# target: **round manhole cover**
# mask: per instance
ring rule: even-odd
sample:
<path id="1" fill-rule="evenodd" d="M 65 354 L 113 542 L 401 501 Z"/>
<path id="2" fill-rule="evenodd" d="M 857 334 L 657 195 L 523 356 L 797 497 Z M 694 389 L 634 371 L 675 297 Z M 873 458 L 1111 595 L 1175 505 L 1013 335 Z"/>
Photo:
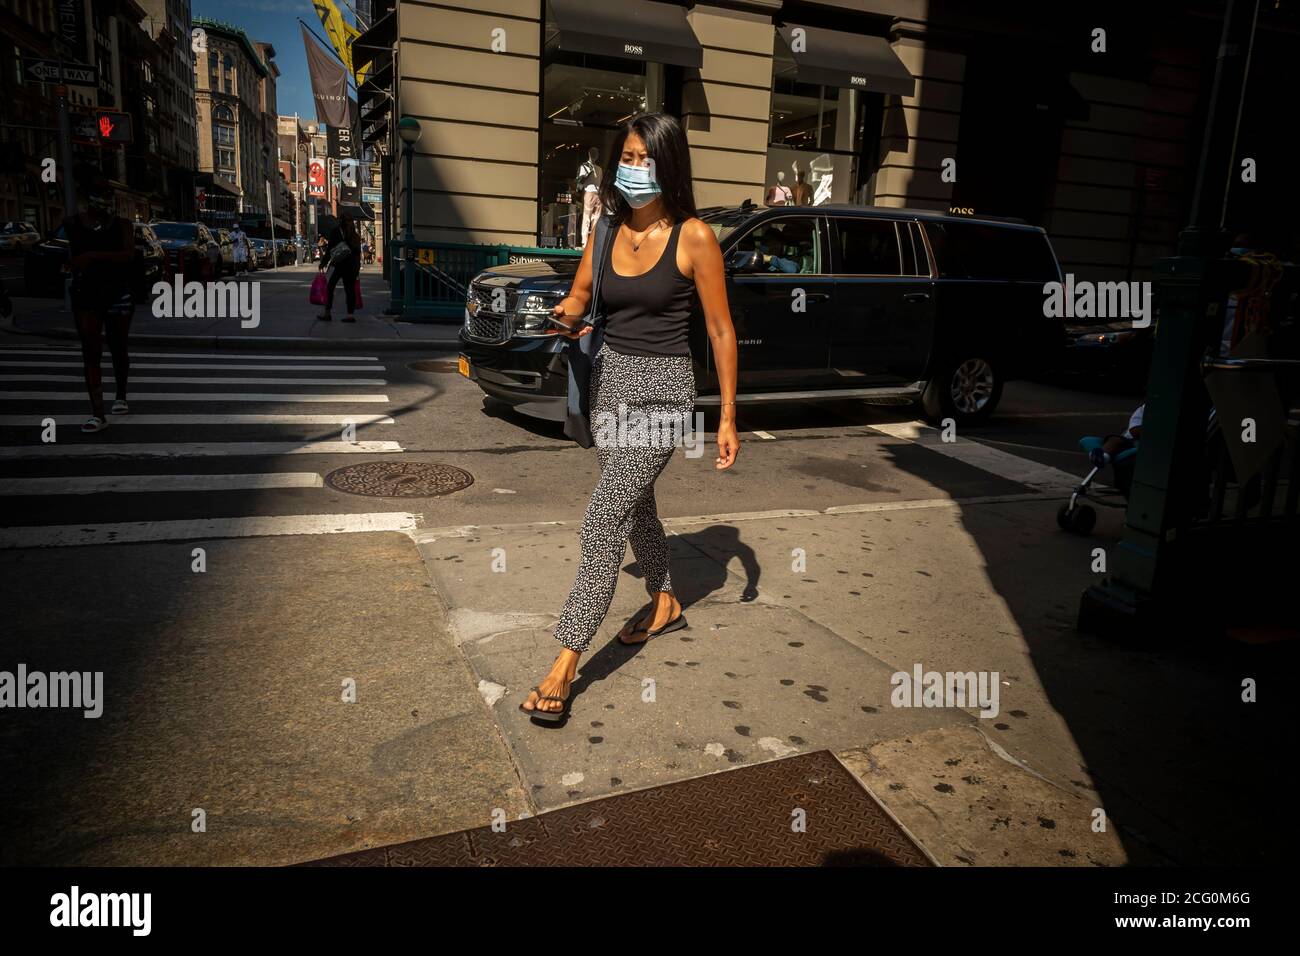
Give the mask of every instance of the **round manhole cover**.
<path id="1" fill-rule="evenodd" d="M 457 360 L 421 360 L 409 364 L 408 368 L 416 371 L 446 373 L 458 372 L 458 364 Z"/>
<path id="2" fill-rule="evenodd" d="M 331 487 L 350 494 L 377 497 L 433 497 L 449 494 L 466 488 L 474 481 L 471 474 L 457 467 L 439 463 L 417 462 L 373 462 L 339 468 L 327 475 L 325 481 Z"/>

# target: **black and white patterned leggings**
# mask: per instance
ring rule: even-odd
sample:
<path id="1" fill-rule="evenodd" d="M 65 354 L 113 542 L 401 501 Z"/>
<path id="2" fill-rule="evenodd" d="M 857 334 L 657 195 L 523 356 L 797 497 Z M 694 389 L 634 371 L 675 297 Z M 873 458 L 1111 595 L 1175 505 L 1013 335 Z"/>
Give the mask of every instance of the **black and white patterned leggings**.
<path id="1" fill-rule="evenodd" d="M 590 419 L 601 471 L 580 531 L 581 555 L 577 576 L 552 633 L 561 644 L 580 653 L 586 651 L 609 609 L 628 542 L 643 575 L 647 593 L 671 590 L 668 546 L 656 506 L 653 483 L 671 458 L 683 429 L 690 427 L 696 393 L 690 356 L 643 356 L 618 353 L 603 343 L 593 359 L 590 393 Z M 645 422 L 644 439 L 637 429 L 638 422 Z M 674 436 L 670 421 L 680 422 Z"/>

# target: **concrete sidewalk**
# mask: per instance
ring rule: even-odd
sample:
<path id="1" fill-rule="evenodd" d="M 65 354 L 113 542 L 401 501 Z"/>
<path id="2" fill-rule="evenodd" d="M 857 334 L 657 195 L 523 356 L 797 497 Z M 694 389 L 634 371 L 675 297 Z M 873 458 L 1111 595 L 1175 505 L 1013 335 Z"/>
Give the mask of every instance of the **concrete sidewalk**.
<path id="1" fill-rule="evenodd" d="M 247 278 L 259 286 L 260 320 L 256 328 L 244 328 L 239 318 L 156 318 L 149 303 L 138 304 L 132 321 L 131 340 L 138 345 L 217 348 L 330 349 L 342 344 L 388 350 L 428 347 L 454 349 L 459 324 L 408 322 L 383 314 L 390 301 L 389 289 L 377 264 L 363 268 L 361 278 L 363 307 L 358 310 L 356 323 L 341 323 L 345 311 L 342 291 L 337 288 L 331 323 L 316 320 L 319 307 L 309 304 L 309 289 L 318 269 L 312 264 L 260 270 Z M 78 339 L 73 318 L 62 299 L 14 296 L 14 315 L 8 323 L 0 322 L 0 333 L 74 340 Z"/>

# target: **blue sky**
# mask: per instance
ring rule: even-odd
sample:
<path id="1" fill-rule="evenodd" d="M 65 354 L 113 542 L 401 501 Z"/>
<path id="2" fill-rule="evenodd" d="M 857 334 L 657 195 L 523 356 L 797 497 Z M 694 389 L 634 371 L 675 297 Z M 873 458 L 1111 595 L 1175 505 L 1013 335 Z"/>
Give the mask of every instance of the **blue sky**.
<path id="1" fill-rule="evenodd" d="M 281 73 L 277 83 L 277 102 L 280 115 L 292 115 L 295 111 L 308 121 L 316 120 L 298 17 L 302 18 L 324 39 L 324 31 L 310 0 L 192 0 L 192 15 L 220 20 L 242 28 L 252 40 L 269 41 L 276 49 L 276 63 Z M 354 18 L 344 1 L 335 0 L 345 18 L 354 23 Z"/>

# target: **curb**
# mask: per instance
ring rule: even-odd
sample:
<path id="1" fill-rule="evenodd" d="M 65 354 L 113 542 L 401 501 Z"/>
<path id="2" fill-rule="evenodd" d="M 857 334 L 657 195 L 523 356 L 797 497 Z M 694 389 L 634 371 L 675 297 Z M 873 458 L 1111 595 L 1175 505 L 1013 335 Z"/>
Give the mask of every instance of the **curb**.
<path id="1" fill-rule="evenodd" d="M 423 349 L 446 351 L 458 349 L 459 344 L 456 332 L 452 332 L 444 339 L 388 339 L 361 338 L 343 339 L 280 336 L 274 337 L 212 335 L 130 334 L 131 345 L 166 346 L 188 346 L 217 349 L 242 350 L 258 349 L 281 350 L 299 349 L 327 351 L 341 348 L 361 348 L 390 351 L 405 351 Z M 55 328 L 41 331 L 19 329 L 7 323 L 0 323 L 0 331 L 17 335 L 64 340 L 79 341 L 77 333 L 73 329 Z"/>

